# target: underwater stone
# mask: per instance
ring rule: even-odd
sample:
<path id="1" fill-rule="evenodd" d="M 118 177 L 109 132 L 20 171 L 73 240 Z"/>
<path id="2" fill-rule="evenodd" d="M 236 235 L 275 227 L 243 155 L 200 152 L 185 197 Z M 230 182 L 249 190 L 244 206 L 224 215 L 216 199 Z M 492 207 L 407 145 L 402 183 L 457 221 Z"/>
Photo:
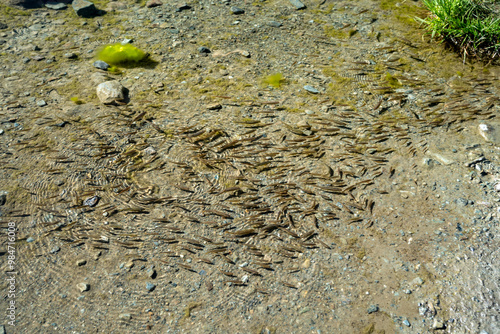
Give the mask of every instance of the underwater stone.
<path id="1" fill-rule="evenodd" d="M 319 92 L 318 90 L 313 87 L 309 85 L 307 85 L 303 87 L 305 90 L 309 92 L 314 94 L 318 94 Z"/>
<path id="2" fill-rule="evenodd" d="M 106 70 L 111 66 L 105 62 L 101 60 L 100 60 L 93 62 L 93 66 L 99 69 L 104 70 Z"/>
<path id="3" fill-rule="evenodd" d="M 115 81 L 107 81 L 102 83 L 97 86 L 97 95 L 100 101 L 104 104 L 112 104 L 118 102 L 116 101 L 121 101 L 125 100 L 125 89 L 118 81 L 114 80 Z"/>
<path id="4" fill-rule="evenodd" d="M 95 6 L 92 2 L 85 0 L 75 0 L 72 2 L 72 6 L 76 14 L 79 16 L 88 18 L 93 17 L 97 15 L 97 10 Z"/>
<path id="5" fill-rule="evenodd" d="M 231 13 L 236 15 L 243 14 L 245 11 L 242 9 L 238 7 L 237 7 L 234 6 L 230 8 Z"/>
<path id="6" fill-rule="evenodd" d="M 62 10 L 67 8 L 67 6 L 66 4 L 61 2 L 56 2 L 50 1 L 46 3 L 45 6 L 46 7 L 50 9 L 57 10 Z"/>
<path id="7" fill-rule="evenodd" d="M 297 0 L 290 0 L 290 3 L 294 6 L 295 6 L 297 10 L 305 9 L 306 7 L 301 1 Z"/>

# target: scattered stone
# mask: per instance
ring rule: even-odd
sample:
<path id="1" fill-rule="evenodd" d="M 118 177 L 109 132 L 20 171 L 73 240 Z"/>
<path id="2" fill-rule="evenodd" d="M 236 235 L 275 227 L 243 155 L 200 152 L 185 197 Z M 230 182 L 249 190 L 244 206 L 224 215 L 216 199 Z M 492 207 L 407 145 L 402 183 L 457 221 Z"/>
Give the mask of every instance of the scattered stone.
<path id="1" fill-rule="evenodd" d="M 46 3 L 45 6 L 46 7 L 50 9 L 57 10 L 62 10 L 67 8 L 67 5 L 65 3 L 59 2 L 54 2 L 50 1 Z"/>
<path id="2" fill-rule="evenodd" d="M 97 95 L 100 101 L 104 104 L 114 104 L 119 101 L 125 101 L 125 88 L 118 81 L 114 80 L 115 81 L 109 81 L 101 83 L 97 87 Z"/>
<path id="3" fill-rule="evenodd" d="M 9 28 L 8 27 L 8 25 L 2 22 L 0 22 L 0 30 L 5 29 Z"/>
<path id="4" fill-rule="evenodd" d="M 446 327 L 445 323 L 440 319 L 436 318 L 435 318 L 433 322 L 432 328 L 435 329 L 445 329 Z"/>
<path id="5" fill-rule="evenodd" d="M 480 123 L 478 127 L 478 131 L 480 136 L 484 138 L 485 141 L 490 142 L 497 144 L 500 144 L 500 131 L 498 130 L 498 126 L 487 123 Z"/>
<path id="6" fill-rule="evenodd" d="M 179 5 L 176 10 L 178 12 L 185 10 L 187 10 L 191 9 L 191 5 L 190 7 L 187 3 L 182 3 L 184 4 Z"/>
<path id="7" fill-rule="evenodd" d="M 247 58 L 251 58 L 249 57 L 251 56 L 249 52 L 245 50 L 244 50 L 237 49 L 232 52 L 233 53 L 237 53 Z"/>
<path id="8" fill-rule="evenodd" d="M 103 61 L 99 60 L 93 63 L 93 66 L 99 69 L 104 70 L 108 70 L 110 67 L 110 65 Z"/>
<path id="9" fill-rule="evenodd" d="M 307 85 L 303 87 L 305 90 L 311 93 L 316 94 L 321 93 L 318 90 L 311 86 L 309 85 Z"/>
<path id="10" fill-rule="evenodd" d="M 449 165 L 454 163 L 455 161 L 449 158 L 442 155 L 443 154 L 429 152 L 430 155 L 440 163 L 444 165 Z"/>
<path id="11" fill-rule="evenodd" d="M 218 103 L 213 103 L 215 104 L 211 104 L 207 106 L 207 109 L 210 110 L 218 110 L 222 108 L 222 105 Z"/>
<path id="12" fill-rule="evenodd" d="M 238 7 L 234 6 L 233 5 L 230 9 L 231 13 L 237 15 L 243 14 L 245 11 L 242 9 Z"/>
<path id="13" fill-rule="evenodd" d="M 121 44 L 124 45 L 129 44 L 133 42 L 133 39 L 124 38 L 126 39 L 122 40 Z"/>
<path id="14" fill-rule="evenodd" d="M 6 194 L 1 194 L 0 197 L 0 206 L 1 206 L 5 205 L 7 197 L 6 198 Z M 3 131 L 2 129 L 1 131 Z"/>
<path id="15" fill-rule="evenodd" d="M 152 156 L 157 154 L 157 151 L 152 147 L 150 146 L 145 149 L 144 148 L 144 153 L 147 155 Z"/>
<path id="16" fill-rule="evenodd" d="M 129 270 L 134 267 L 134 262 L 132 261 L 128 261 L 127 263 L 123 264 L 123 268 L 124 267 Z"/>
<path id="17" fill-rule="evenodd" d="M 0 325 L 0 334 L 6 334 L 4 325 Z"/>
<path id="18" fill-rule="evenodd" d="M 421 286 L 424 282 L 424 280 L 422 279 L 423 278 L 417 277 L 410 283 L 414 286 Z"/>
<path id="19" fill-rule="evenodd" d="M 124 314 L 120 314 L 119 317 L 120 320 L 127 321 L 131 320 L 131 314 L 127 313 L 122 313 Z"/>
<path id="20" fill-rule="evenodd" d="M 46 101 L 42 100 L 37 100 L 36 103 L 37 106 L 42 107 L 46 106 L 47 105 Z"/>
<path id="21" fill-rule="evenodd" d="M 297 0 L 290 0 L 290 3 L 294 6 L 295 6 L 297 10 L 301 10 L 306 8 L 306 7 L 301 1 Z"/>
<path id="22" fill-rule="evenodd" d="M 78 282 L 77 287 L 80 291 L 80 292 L 84 292 L 90 290 L 90 285 L 86 283 L 79 283 Z"/>
<path id="23" fill-rule="evenodd" d="M 29 243 L 33 242 L 35 239 L 32 237 L 28 237 L 26 241 Z"/>
<path id="24" fill-rule="evenodd" d="M 99 201 L 100 197 L 98 196 L 95 196 L 88 198 L 83 201 L 83 205 L 91 207 L 93 207 L 97 205 Z"/>
<path id="25" fill-rule="evenodd" d="M 52 254 L 54 254 L 60 251 L 60 247 L 58 246 L 56 246 L 52 248 L 50 252 Z"/>
<path id="26" fill-rule="evenodd" d="M 156 7 L 164 5 L 163 4 L 161 0 L 149 0 L 146 5 L 147 8 L 151 8 Z"/>
<path id="27" fill-rule="evenodd" d="M 470 202 L 466 199 L 462 198 L 458 198 L 456 201 L 457 204 L 461 206 L 467 206 L 469 203 Z"/>
<path id="28" fill-rule="evenodd" d="M 77 260 L 76 265 L 79 266 L 83 266 L 88 262 L 84 259 L 79 259 L 81 260 Z"/>
<path id="29" fill-rule="evenodd" d="M 146 288 L 149 292 L 155 291 L 154 290 L 156 287 L 156 285 L 151 283 L 147 283 Z"/>
<path id="30" fill-rule="evenodd" d="M 410 323 L 406 318 L 403 322 L 404 325 L 408 327 L 412 326 L 411 325 Z"/>
<path id="31" fill-rule="evenodd" d="M 282 23 L 281 23 L 277 21 L 270 21 L 268 24 L 269 26 L 278 28 L 282 26 Z"/>
<path id="32" fill-rule="evenodd" d="M 202 46 L 198 48 L 198 52 L 203 54 L 207 54 L 212 52 L 211 51 L 209 48 Z"/>
<path id="33" fill-rule="evenodd" d="M 309 268 L 311 264 L 311 260 L 309 259 L 305 259 L 303 263 L 301 264 L 301 268 L 305 269 Z"/>
<path id="34" fill-rule="evenodd" d="M 374 313 L 379 311 L 379 309 L 378 305 L 370 305 L 367 310 L 368 314 Z"/>
<path id="35" fill-rule="evenodd" d="M 151 279 L 155 279 L 157 275 L 157 273 L 155 269 L 151 268 L 147 271 L 148 278 L 149 276 Z"/>
<path id="36" fill-rule="evenodd" d="M 76 59 L 77 57 L 78 56 L 74 53 L 65 53 L 64 56 L 65 58 L 70 59 Z"/>
<path id="37" fill-rule="evenodd" d="M 104 82 L 109 81 L 110 81 L 110 78 L 104 74 L 102 73 L 100 73 L 96 72 L 98 73 L 93 73 L 90 78 L 91 78 L 92 82 L 96 85 L 98 85 Z"/>
<path id="38" fill-rule="evenodd" d="M 89 18 L 96 16 L 98 12 L 95 6 L 92 2 L 85 0 L 75 0 L 72 2 L 72 6 L 74 10 L 77 15 L 82 17 Z"/>

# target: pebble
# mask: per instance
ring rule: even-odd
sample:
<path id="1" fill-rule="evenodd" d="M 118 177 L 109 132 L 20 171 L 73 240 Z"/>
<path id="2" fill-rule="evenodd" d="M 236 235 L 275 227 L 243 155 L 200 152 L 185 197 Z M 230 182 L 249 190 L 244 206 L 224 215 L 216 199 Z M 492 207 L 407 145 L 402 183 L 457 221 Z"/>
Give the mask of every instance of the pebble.
<path id="1" fill-rule="evenodd" d="M 67 8 L 67 6 L 66 4 L 61 2 L 56 2 L 50 1 L 46 3 L 45 6 L 46 7 L 50 9 L 57 10 L 62 10 Z"/>
<path id="2" fill-rule="evenodd" d="M 76 59 L 77 57 L 78 56 L 74 53 L 65 53 L 64 56 L 65 58 L 70 59 Z"/>
<path id="3" fill-rule="evenodd" d="M 100 198 L 98 196 L 95 196 L 88 198 L 83 201 L 83 205 L 87 206 L 92 207 L 96 206 L 98 203 Z"/>
<path id="4" fill-rule="evenodd" d="M 97 10 L 95 6 L 92 2 L 85 0 L 75 0 L 72 2 L 72 6 L 75 12 L 78 16 L 89 18 L 93 17 L 97 15 Z"/>
<path id="5" fill-rule="evenodd" d="M 295 6 L 297 10 L 301 10 L 306 8 L 306 7 L 301 1 L 297 0 L 290 0 L 290 3 L 294 6 Z"/>
<path id="6" fill-rule="evenodd" d="M 202 46 L 198 48 L 198 52 L 203 54 L 207 54 L 212 52 L 211 51 L 209 48 Z"/>
<path id="7" fill-rule="evenodd" d="M 87 262 L 86 260 L 82 259 L 78 260 L 76 262 L 77 267 L 78 266 L 82 266 L 86 264 Z"/>
<path id="8" fill-rule="evenodd" d="M 231 13 L 237 15 L 243 14 L 245 11 L 242 9 L 238 7 L 234 6 L 230 8 Z"/>
<path id="9" fill-rule="evenodd" d="M 305 269 L 309 268 L 311 264 L 311 260 L 310 259 L 306 259 L 301 265 L 301 268 Z"/>
<path id="10" fill-rule="evenodd" d="M 177 8 L 176 11 L 179 12 L 184 10 L 188 10 L 191 9 L 191 5 L 190 7 L 187 3 L 182 3 L 184 4 L 180 4 Z"/>
<path id="11" fill-rule="evenodd" d="M 42 107 L 47 105 L 46 101 L 42 100 L 37 100 L 36 102 L 37 106 Z"/>
<path id="12" fill-rule="evenodd" d="M 309 85 L 307 85 L 303 87 L 305 90 L 311 93 L 316 94 L 321 93 L 318 90 L 311 86 Z"/>
<path id="13" fill-rule="evenodd" d="M 98 60 L 94 62 L 93 65 L 95 67 L 102 70 L 108 70 L 110 67 L 110 65 L 105 62 L 101 60 Z"/>
<path id="14" fill-rule="evenodd" d="M 268 24 L 269 26 L 278 28 L 282 26 L 282 23 L 277 21 L 272 21 L 268 22 Z"/>
<path id="15" fill-rule="evenodd" d="M 152 292 L 156 287 L 156 285 L 151 283 L 147 283 L 146 285 L 146 289 L 150 292 Z"/>
<path id="16" fill-rule="evenodd" d="M 222 105 L 218 103 L 213 104 L 207 105 L 206 109 L 207 108 L 209 110 L 218 110 L 222 108 Z"/>
<path id="17" fill-rule="evenodd" d="M 368 314 L 374 313 L 379 311 L 379 309 L 378 305 L 370 305 L 367 310 Z"/>
<path id="18" fill-rule="evenodd" d="M 445 329 L 446 327 L 444 323 L 441 319 L 436 319 L 438 318 L 434 319 L 432 327 L 434 329 Z"/>
<path id="19" fill-rule="evenodd" d="M 131 314 L 127 313 L 123 313 L 119 315 L 119 319 L 124 321 L 128 321 L 131 320 Z"/>
<path id="20" fill-rule="evenodd" d="M 79 283 L 78 282 L 77 287 L 80 291 L 80 292 L 84 292 L 90 290 L 90 285 L 86 283 Z"/>
<path id="21" fill-rule="evenodd" d="M 104 82 L 109 81 L 110 81 L 110 78 L 104 74 L 102 73 L 96 72 L 98 73 L 93 73 L 90 78 L 91 78 L 91 81 L 96 85 L 98 85 Z"/>
<path id="22" fill-rule="evenodd" d="M 423 278 L 417 277 L 410 283 L 414 286 L 421 286 L 424 282 L 424 280 L 422 279 Z"/>
<path id="23" fill-rule="evenodd" d="M 479 134 L 485 141 L 490 142 L 497 144 L 499 144 L 500 142 L 500 132 L 498 129 L 500 125 L 494 125 L 487 123 L 482 123 L 478 125 L 478 132 Z"/>
<path id="24" fill-rule="evenodd" d="M 102 104 L 114 104 L 118 101 L 122 101 L 125 100 L 125 89 L 119 81 L 113 80 L 114 81 L 109 81 L 101 83 L 97 87 L 97 95 Z"/>
<path id="25" fill-rule="evenodd" d="M 153 279 L 157 276 L 157 273 L 155 269 L 151 268 L 147 271 L 148 278 L 149 276 L 152 280 Z"/>
<path id="26" fill-rule="evenodd" d="M 60 247 L 58 246 L 56 246 L 52 248 L 50 252 L 52 254 L 54 254 L 60 251 Z"/>
<path id="27" fill-rule="evenodd" d="M 462 198 L 458 198 L 456 201 L 457 204 L 461 206 L 467 206 L 469 203 L 470 202 L 466 199 Z"/>
<path id="28" fill-rule="evenodd" d="M 411 325 L 410 323 L 406 318 L 403 322 L 404 325 L 408 327 L 412 326 Z"/>
<path id="29" fill-rule="evenodd" d="M 146 7 L 149 8 L 157 7 L 163 5 L 163 2 L 160 0 L 150 0 L 146 3 Z"/>

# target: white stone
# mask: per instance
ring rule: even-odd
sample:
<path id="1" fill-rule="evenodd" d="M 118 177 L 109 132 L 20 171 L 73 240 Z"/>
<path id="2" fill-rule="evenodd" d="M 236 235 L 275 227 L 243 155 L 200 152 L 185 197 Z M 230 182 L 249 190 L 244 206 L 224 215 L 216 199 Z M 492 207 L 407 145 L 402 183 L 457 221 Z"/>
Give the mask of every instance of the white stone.
<path id="1" fill-rule="evenodd" d="M 123 101 L 125 98 L 125 90 L 123 86 L 118 81 L 114 80 L 115 81 L 107 81 L 102 83 L 97 86 L 97 95 L 100 101 L 104 104 L 112 104 L 118 101 Z"/>

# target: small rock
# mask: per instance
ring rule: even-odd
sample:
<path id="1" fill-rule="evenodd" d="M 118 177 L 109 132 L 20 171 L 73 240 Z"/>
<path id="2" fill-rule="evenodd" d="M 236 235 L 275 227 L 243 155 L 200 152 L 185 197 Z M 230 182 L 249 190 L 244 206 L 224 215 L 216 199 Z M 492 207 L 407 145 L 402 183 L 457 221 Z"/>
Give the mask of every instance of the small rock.
<path id="1" fill-rule="evenodd" d="M 93 63 L 93 66 L 99 69 L 104 70 L 108 70 L 110 67 L 110 65 L 103 61 L 99 60 Z"/>
<path id="2" fill-rule="evenodd" d="M 8 25 L 2 22 L 0 22 L 0 30 L 5 29 L 9 28 L 8 27 Z"/>
<path id="3" fill-rule="evenodd" d="M 56 246 L 52 248 L 50 252 L 52 254 L 54 254 L 60 251 L 60 247 L 58 246 Z"/>
<path id="4" fill-rule="evenodd" d="M 67 6 L 66 4 L 61 2 L 56 2 L 50 1 L 46 3 L 45 6 L 46 7 L 50 9 L 57 10 L 62 10 L 67 8 Z"/>
<path id="5" fill-rule="evenodd" d="M 104 82 L 109 81 L 110 81 L 110 78 L 104 74 L 102 73 L 100 73 L 96 72 L 98 73 L 93 73 L 90 78 L 91 78 L 92 82 L 96 85 L 98 85 Z"/>
<path id="6" fill-rule="evenodd" d="M 156 287 L 156 285 L 151 283 L 147 283 L 146 288 L 149 292 L 152 292 Z"/>
<path id="7" fill-rule="evenodd" d="M 209 110 L 218 110 L 222 108 L 222 105 L 218 103 L 213 104 L 207 105 L 206 109 L 207 108 Z"/>
<path id="8" fill-rule="evenodd" d="M 122 313 L 124 314 L 120 314 L 119 317 L 120 320 L 127 321 L 131 320 L 131 314 L 127 313 Z"/>
<path id="9" fill-rule="evenodd" d="M 133 39 L 132 39 L 127 38 L 123 39 L 121 43 L 122 45 L 126 45 L 132 43 L 133 41 Z"/>
<path id="10" fill-rule="evenodd" d="M 0 334 L 6 334 L 4 325 L 0 325 Z"/>
<path id="11" fill-rule="evenodd" d="M 146 5 L 147 8 L 151 8 L 163 5 L 162 1 L 160 0 L 149 0 Z"/>
<path id="12" fill-rule="evenodd" d="M 417 277 L 410 283 L 414 286 L 421 286 L 424 282 L 424 280 L 422 279 L 423 278 Z"/>
<path id="13" fill-rule="evenodd" d="M 367 310 L 368 314 L 374 313 L 379 311 L 379 309 L 378 305 L 370 305 L 368 309 Z"/>
<path id="14" fill-rule="evenodd" d="M 500 144 L 500 130 L 498 130 L 498 126 L 487 123 L 480 123 L 478 127 L 478 131 L 480 136 L 484 138 L 485 141 L 490 142 L 497 144 Z"/>
<path id="15" fill-rule="evenodd" d="M 129 270 L 134 267 L 134 263 L 133 261 L 129 261 L 122 266 Z"/>
<path id="16" fill-rule="evenodd" d="M 157 274 L 156 270 L 152 268 L 150 268 L 147 272 L 148 277 L 150 277 L 152 279 L 156 278 Z"/>
<path id="17" fill-rule="evenodd" d="M 97 205 L 100 199 L 98 196 L 94 196 L 89 198 L 88 198 L 83 201 L 83 205 L 91 207 L 93 207 Z"/>
<path id="18" fill-rule="evenodd" d="M 306 7 L 301 1 L 297 0 L 290 0 L 290 3 L 294 6 L 295 6 L 297 10 L 301 10 L 306 8 Z"/>
<path id="19" fill-rule="evenodd" d="M 1 194 L 0 197 L 0 206 L 1 206 L 5 205 L 7 197 L 6 198 L 6 194 Z M 1 131 L 3 131 L 2 129 Z"/>
<path id="20" fill-rule="evenodd" d="M 408 327 L 412 326 L 411 325 L 410 323 L 406 318 L 403 322 L 404 325 Z"/>
<path id="21" fill-rule="evenodd" d="M 182 3 L 184 4 L 180 4 L 177 8 L 176 11 L 179 12 L 184 10 L 188 10 L 191 9 L 191 5 L 190 7 L 187 3 Z"/>
<path id="22" fill-rule="evenodd" d="M 282 26 L 282 23 L 281 23 L 277 21 L 272 21 L 268 22 L 268 24 L 269 26 L 278 28 Z"/>
<path id="23" fill-rule="evenodd" d="M 446 327 L 445 323 L 440 319 L 436 318 L 435 318 L 433 322 L 432 328 L 435 329 L 445 329 Z"/>
<path id="24" fill-rule="evenodd" d="M 242 9 L 238 7 L 234 6 L 233 5 L 230 9 L 231 13 L 237 15 L 243 14 L 245 11 Z"/>
<path id="25" fill-rule="evenodd" d="M 75 12 L 78 16 L 89 18 L 96 16 L 98 12 L 95 6 L 92 2 L 85 0 L 75 0 L 72 2 L 72 6 Z"/>
<path id="26" fill-rule="evenodd" d="M 47 103 L 43 100 L 37 100 L 36 103 L 37 106 L 42 107 L 47 105 Z"/>
<path id="27" fill-rule="evenodd" d="M 466 199 L 462 198 L 458 198 L 456 201 L 457 204 L 461 206 L 467 206 L 469 203 L 470 202 Z"/>
<path id="28" fill-rule="evenodd" d="M 28 237 L 26 241 L 29 243 L 33 242 L 35 239 L 31 237 Z"/>
<path id="29" fill-rule="evenodd" d="M 78 266 L 82 266 L 86 264 L 88 262 L 84 259 L 79 259 L 81 260 L 77 260 L 76 265 Z"/>
<path id="30" fill-rule="evenodd" d="M 80 291 L 80 292 L 84 292 L 90 290 L 90 285 L 86 283 L 79 283 L 78 282 L 77 287 Z"/>
<path id="31" fill-rule="evenodd" d="M 78 56 L 74 53 L 68 53 L 64 54 L 64 57 L 68 59 L 76 59 L 77 57 Z"/>
<path id="32" fill-rule="evenodd" d="M 309 268 L 311 264 L 311 260 L 309 259 L 305 259 L 305 261 L 301 264 L 301 268 L 305 269 Z"/>
<path id="33" fill-rule="evenodd" d="M 212 52 L 211 51 L 209 48 L 202 46 L 198 48 L 198 52 L 203 54 L 207 54 Z"/>
<path id="34" fill-rule="evenodd" d="M 125 100 L 125 88 L 118 81 L 114 80 L 115 81 L 108 81 L 102 83 L 97 86 L 97 95 L 100 101 L 104 104 L 114 104 L 118 101 L 122 101 Z"/>
<path id="35" fill-rule="evenodd" d="M 250 54 L 248 51 L 244 50 L 237 49 L 237 50 L 232 51 L 235 53 L 237 53 L 247 58 L 250 58 L 251 55 Z"/>
<path id="36" fill-rule="evenodd" d="M 144 148 L 144 153 L 151 156 L 157 154 L 156 150 L 152 147 L 150 146 L 145 149 Z"/>
<path id="37" fill-rule="evenodd" d="M 318 90 L 311 86 L 309 85 L 307 85 L 303 87 L 305 90 L 311 93 L 316 94 L 321 93 Z"/>

